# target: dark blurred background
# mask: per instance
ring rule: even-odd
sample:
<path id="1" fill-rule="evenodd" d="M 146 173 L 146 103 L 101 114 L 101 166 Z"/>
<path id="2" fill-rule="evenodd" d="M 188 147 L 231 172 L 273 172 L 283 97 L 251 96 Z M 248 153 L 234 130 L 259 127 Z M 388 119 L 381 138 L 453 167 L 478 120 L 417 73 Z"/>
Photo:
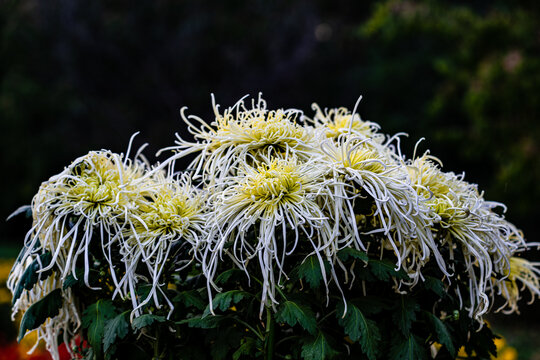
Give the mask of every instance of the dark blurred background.
<path id="1" fill-rule="evenodd" d="M 185 129 L 179 118 L 179 107 L 189 106 L 191 112 L 211 120 L 210 92 L 214 92 L 221 106 L 231 106 L 241 95 L 263 93 L 271 107 L 297 107 L 311 114 L 310 104 L 317 101 L 322 107 L 353 106 L 359 95 L 364 97 L 358 110 L 364 119 L 378 122 L 385 133 L 408 132 L 404 147 L 410 157 L 415 141 L 425 136 L 422 151 L 428 148 L 445 163 L 445 171 L 466 172 L 466 179 L 480 184 L 488 199 L 508 204 L 507 218 L 523 229 L 529 241 L 539 241 L 538 212 L 540 201 L 540 2 L 532 0 L 508 1 L 363 1 L 345 0 L 272 2 L 268 1 L 164 1 L 0 0 L 0 143 L 2 159 L 0 218 L 4 219 L 21 205 L 29 204 L 40 183 L 89 150 L 105 148 L 118 152 L 125 151 L 131 134 L 141 131 L 136 143 L 150 142 L 147 154 L 153 162 L 156 149 L 173 144 L 175 132 Z M 30 223 L 21 216 L 8 222 L 0 220 L 0 258 L 16 254 Z"/>

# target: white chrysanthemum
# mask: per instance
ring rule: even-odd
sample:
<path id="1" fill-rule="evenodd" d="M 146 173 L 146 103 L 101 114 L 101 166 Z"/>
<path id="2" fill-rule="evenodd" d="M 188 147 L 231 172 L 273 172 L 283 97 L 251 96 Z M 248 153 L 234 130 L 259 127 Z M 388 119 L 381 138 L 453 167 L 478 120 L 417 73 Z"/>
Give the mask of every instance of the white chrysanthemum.
<path id="1" fill-rule="evenodd" d="M 136 202 L 141 198 L 138 188 L 131 185 L 132 181 L 142 176 L 145 164 L 139 162 L 131 163 L 128 159 L 122 160 L 122 156 L 108 151 L 95 151 L 77 159 L 61 173 L 52 177 L 42 184 L 32 203 L 34 225 L 25 238 L 26 252 L 22 259 L 41 249 L 53 252 L 53 258 L 48 268 L 52 268 L 58 263 L 63 265 L 59 270 L 62 280 L 71 272 L 76 277 L 75 270 L 82 255 L 84 264 L 84 281 L 89 288 L 90 246 L 92 242 L 99 241 L 104 255 L 110 266 L 112 278 L 116 282 L 111 250 L 113 244 L 119 241 L 130 212 L 137 207 Z"/>
<path id="2" fill-rule="evenodd" d="M 124 246 L 122 250 L 123 260 L 125 264 L 125 274 L 119 284 L 119 289 L 123 288 L 123 293 L 129 293 L 134 307 L 135 313 L 153 298 L 157 306 L 159 306 L 156 291 L 161 291 L 159 287 L 165 265 L 171 266 L 170 259 L 175 249 L 185 248 L 184 253 L 191 252 L 192 247 L 196 247 L 206 235 L 206 207 L 205 198 L 201 192 L 194 189 L 187 179 L 178 180 L 161 172 L 157 172 L 145 185 L 141 190 L 145 200 L 140 202 L 137 211 L 133 213 L 129 228 L 124 230 Z M 138 274 L 137 270 L 141 263 L 145 264 L 151 279 L 143 279 L 151 284 L 151 289 L 146 298 L 139 301 L 136 290 L 137 282 L 145 275 Z M 173 306 L 163 293 L 161 293 L 173 311 Z"/>
<path id="3" fill-rule="evenodd" d="M 414 285 L 421 276 L 421 268 L 429 259 L 432 252 L 442 271 L 446 273 L 445 265 L 430 230 L 432 219 L 427 208 L 419 200 L 417 193 L 412 187 L 404 166 L 379 150 L 379 146 L 375 146 L 370 141 L 357 138 L 341 139 L 337 142 L 323 142 L 322 150 L 326 154 L 328 166 L 332 168 L 333 172 L 335 194 L 334 198 L 336 202 L 340 199 L 341 205 L 335 215 L 335 220 L 345 224 L 346 230 L 353 232 L 358 247 L 365 249 L 361 235 L 382 234 L 382 247 L 393 251 L 397 258 L 396 268 L 403 268 L 409 275 Z M 362 229 L 357 230 L 357 215 L 369 215 L 377 219 L 375 228 L 370 230 Z M 373 207 L 370 214 L 358 214 L 354 211 L 355 203 L 362 200 L 373 201 Z"/>
<path id="4" fill-rule="evenodd" d="M 499 308 L 498 311 L 503 310 L 504 313 L 509 314 L 515 312 L 519 313 L 517 302 L 520 300 L 521 296 L 520 292 L 525 289 L 529 290 L 531 297 L 531 304 L 536 298 L 540 298 L 540 282 L 539 277 L 540 275 L 539 262 L 534 263 L 530 262 L 525 259 L 517 257 L 511 257 L 509 262 L 510 266 L 505 277 L 499 280 L 495 280 L 495 283 L 499 291 L 499 294 L 503 296 L 506 301 L 504 305 Z M 518 284 L 518 280 L 521 284 L 521 286 Z"/>
<path id="5" fill-rule="evenodd" d="M 213 195 L 214 221 L 209 244 L 204 250 L 203 264 L 210 283 L 212 283 L 219 260 L 227 243 L 233 244 L 227 251 L 240 266 L 245 269 L 248 262 L 255 257 L 259 263 L 263 279 L 262 306 L 269 302 L 276 303 L 275 290 L 281 276 L 285 274 L 283 268 L 286 256 L 293 253 L 299 241 L 309 241 L 322 266 L 323 256 L 330 257 L 336 252 L 337 241 L 332 232 L 332 227 L 319 204 L 319 197 L 328 194 L 321 167 L 313 163 L 302 163 L 295 157 L 284 158 L 264 159 L 253 166 L 245 164 L 240 168 L 237 176 L 227 178 L 222 191 Z M 286 234 L 292 230 L 295 234 L 293 240 Z"/>
<path id="6" fill-rule="evenodd" d="M 468 273 L 470 302 L 469 315 L 479 318 L 489 310 L 490 303 L 487 293 L 490 284 L 492 273 L 504 274 L 508 266 L 509 258 L 525 242 L 514 226 L 492 211 L 498 203 L 486 202 L 478 192 L 476 185 L 465 182 L 462 177 L 451 173 L 444 173 L 434 163 L 435 158 L 425 155 L 413 161 L 409 169 L 415 188 L 436 217 L 435 223 L 438 227 L 439 237 L 442 246 L 452 247 L 456 243 L 462 247 Z"/>
<path id="7" fill-rule="evenodd" d="M 253 101 L 251 109 L 247 107 L 242 99 L 221 114 L 218 106 L 213 102 L 215 117 L 215 121 L 209 125 L 195 115 L 185 116 L 186 107 L 181 110 L 182 117 L 188 125 L 188 129 L 195 137 L 199 141 L 194 143 L 183 140 L 177 133 L 177 145 L 163 150 L 174 150 L 178 152 L 167 160 L 162 166 L 169 162 L 195 152 L 201 152 L 189 167 L 196 169 L 195 176 L 202 175 L 205 180 L 220 182 L 223 177 L 235 173 L 239 165 L 247 162 L 251 163 L 258 160 L 261 154 L 273 151 L 275 156 L 293 153 L 301 159 L 307 159 L 311 156 L 313 133 L 311 128 L 297 123 L 301 116 L 301 111 L 293 109 L 283 110 L 269 110 L 260 94 L 257 102 Z M 200 127 L 196 126 L 195 122 L 199 123 Z"/>
<path id="8" fill-rule="evenodd" d="M 312 107 L 316 112 L 312 121 L 316 129 L 322 130 L 325 136 L 325 137 L 335 139 L 343 135 L 349 135 L 361 138 L 362 139 L 371 139 L 381 144 L 384 140 L 384 136 L 377 131 L 381 128 L 378 124 L 368 121 L 363 121 L 357 113 L 352 113 L 345 107 L 321 110 L 318 104 L 314 103 Z"/>

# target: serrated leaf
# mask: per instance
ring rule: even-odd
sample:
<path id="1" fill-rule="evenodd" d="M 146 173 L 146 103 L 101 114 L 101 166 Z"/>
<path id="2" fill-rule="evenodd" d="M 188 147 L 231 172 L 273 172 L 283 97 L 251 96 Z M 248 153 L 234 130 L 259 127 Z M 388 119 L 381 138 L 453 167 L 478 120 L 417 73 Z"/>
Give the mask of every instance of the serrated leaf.
<path id="1" fill-rule="evenodd" d="M 97 353 L 101 348 L 102 340 L 105 328 L 105 323 L 116 315 L 114 306 L 110 300 L 104 300 L 100 299 L 95 303 L 91 305 L 83 312 L 82 323 L 83 328 L 87 328 L 87 339 L 91 346 L 95 348 Z"/>
<path id="2" fill-rule="evenodd" d="M 426 359 L 426 349 L 421 346 L 422 340 L 413 334 L 409 334 L 409 336 L 402 341 L 395 341 L 399 339 L 394 339 L 393 344 L 390 351 L 390 359 L 395 360 L 417 360 Z"/>
<path id="3" fill-rule="evenodd" d="M 382 260 L 370 260 L 368 264 L 372 272 L 379 280 L 386 281 L 390 280 L 391 277 L 395 277 L 399 279 L 408 279 L 408 275 L 401 269 L 398 271 L 395 270 L 395 264 L 388 260 L 384 259 Z"/>
<path id="4" fill-rule="evenodd" d="M 225 316 L 221 315 L 211 315 L 204 317 L 197 317 L 186 319 L 176 322 L 176 324 L 188 324 L 189 327 L 196 328 L 208 329 L 215 328 L 219 326 L 220 322 L 226 318 Z"/>
<path id="5" fill-rule="evenodd" d="M 416 313 L 420 308 L 415 299 L 409 296 L 403 296 L 403 295 L 399 297 L 397 308 L 392 315 L 393 321 L 405 336 L 408 336 L 409 334 L 412 323 L 417 320 Z"/>
<path id="6" fill-rule="evenodd" d="M 305 279 L 311 288 L 315 288 L 319 286 L 323 278 L 320 265 L 319 260 L 316 255 L 312 255 L 308 257 L 298 266 L 297 270 L 298 278 Z"/>
<path id="7" fill-rule="evenodd" d="M 12 300 L 13 305 L 20 297 L 24 289 L 25 290 L 31 290 L 34 286 L 39 280 L 44 280 L 52 274 L 52 268 L 44 272 L 40 273 L 38 271 L 50 265 L 52 258 L 52 254 L 49 252 L 45 252 L 38 257 L 26 268 L 18 282 Z"/>
<path id="8" fill-rule="evenodd" d="M 428 289 L 432 291 L 440 297 L 445 297 L 446 293 L 443 282 L 436 278 L 427 276 L 424 282 L 424 286 Z"/>
<path id="9" fill-rule="evenodd" d="M 281 304 L 277 313 L 276 314 L 276 321 L 289 324 L 290 326 L 294 326 L 298 323 L 302 327 L 311 334 L 315 334 L 317 325 L 313 312 L 307 307 L 303 305 L 296 303 L 292 301 L 286 301 Z"/>
<path id="10" fill-rule="evenodd" d="M 244 291 L 240 290 L 231 290 L 223 293 L 219 293 L 213 298 L 212 303 L 213 310 L 218 309 L 224 311 L 230 308 L 232 304 L 236 304 L 246 297 L 250 296 L 250 294 Z M 203 314 L 203 318 L 211 313 L 210 308 L 210 303 L 206 308 Z"/>
<path id="11" fill-rule="evenodd" d="M 344 327 L 345 332 L 352 341 L 359 341 L 363 352 L 365 353 L 370 360 L 376 359 L 378 352 L 378 347 L 381 337 L 379 329 L 374 321 L 366 318 L 360 309 L 350 302 L 347 302 L 347 313 L 343 317 L 344 308 L 344 304 L 340 303 L 337 307 L 337 316 L 339 324 Z"/>
<path id="12" fill-rule="evenodd" d="M 62 294 L 60 289 L 55 289 L 27 309 L 22 318 L 18 338 L 19 343 L 25 335 L 26 331 L 36 329 L 41 325 L 49 318 L 53 318 L 59 314 L 59 310 L 62 306 L 63 302 Z"/>
<path id="13" fill-rule="evenodd" d="M 452 341 L 451 335 L 446 326 L 438 317 L 433 314 L 426 311 L 424 312 L 428 317 L 435 330 L 437 337 L 437 341 L 441 344 L 445 346 L 453 358 L 457 357 L 456 356 L 456 350 Z"/>
<path id="14" fill-rule="evenodd" d="M 369 261 L 369 258 L 366 252 L 349 247 L 348 247 L 339 251 L 337 255 L 338 255 L 339 259 L 343 261 L 347 261 L 351 258 L 362 260 L 362 261 L 367 262 Z"/>
<path id="15" fill-rule="evenodd" d="M 75 276 L 71 273 L 67 276 L 63 282 L 63 288 L 64 290 L 83 283 L 82 281 L 84 274 L 84 270 L 82 269 L 77 269 L 75 272 Z"/>
<path id="16" fill-rule="evenodd" d="M 196 290 L 185 291 L 181 292 L 175 296 L 174 301 L 181 303 L 188 307 L 192 306 L 200 310 L 204 309 L 207 303 L 202 297 L 200 293 Z"/>
<path id="17" fill-rule="evenodd" d="M 107 352 L 112 344 L 114 344 L 118 339 L 122 339 L 128 334 L 129 330 L 129 324 L 126 319 L 125 312 L 121 314 L 106 322 L 104 330 L 104 337 L 103 339 L 104 351 Z"/>
<path id="18" fill-rule="evenodd" d="M 305 341 L 302 350 L 301 355 L 304 359 L 309 360 L 321 360 L 328 359 L 338 354 L 330 345 L 326 339 L 323 333 L 319 331 L 316 337 L 311 340 Z"/>
<path id="19" fill-rule="evenodd" d="M 250 356 L 248 357 L 253 358 L 253 351 L 255 348 L 256 340 L 250 337 L 248 337 L 243 339 L 241 344 L 239 348 L 233 353 L 233 360 L 239 360 L 242 356 L 243 355 Z"/>
<path id="20" fill-rule="evenodd" d="M 133 320 L 132 325 L 133 329 L 138 330 L 139 330 L 144 327 L 150 326 L 151 325 L 155 322 L 165 322 L 166 318 L 165 317 L 152 314 L 143 314 Z"/>

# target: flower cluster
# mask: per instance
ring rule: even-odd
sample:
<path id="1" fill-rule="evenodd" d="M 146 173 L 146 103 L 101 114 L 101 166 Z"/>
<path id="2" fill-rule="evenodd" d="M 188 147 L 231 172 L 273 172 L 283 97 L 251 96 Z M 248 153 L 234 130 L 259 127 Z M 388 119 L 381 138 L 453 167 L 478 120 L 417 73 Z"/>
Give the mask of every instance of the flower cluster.
<path id="1" fill-rule="evenodd" d="M 175 309 L 163 290 L 165 268 L 171 267 L 176 269 L 196 264 L 206 279 L 210 305 L 215 293 L 221 291 L 216 280 L 222 264 L 227 262 L 244 271 L 247 277 L 261 278 L 260 309 L 273 308 L 280 302 L 275 293 L 285 286 L 290 276 L 288 261 L 292 256 L 316 256 L 327 290 L 333 284 L 344 296 L 342 275 L 355 274 L 341 262 L 338 252 L 348 247 L 382 259 L 390 259 L 407 277 L 393 280 L 395 291 L 405 292 L 426 279 L 423 272 L 428 263 L 436 265 L 444 283 L 461 282 L 466 286 L 453 288 L 470 317 L 480 321 L 494 304 L 499 294 L 504 300 L 501 311 L 516 312 L 522 288 L 527 288 L 534 298 L 540 295 L 539 266 L 524 259 L 519 254 L 529 247 L 520 231 L 494 209 L 503 205 L 485 200 L 476 185 L 465 181 L 464 176 L 442 171 L 440 161 L 428 153 L 408 159 L 400 150 L 400 137 L 382 134 L 377 124 L 362 120 L 356 112 L 342 108 L 322 110 L 316 103 L 312 119 L 296 109 L 269 110 L 261 96 L 249 104 L 242 100 L 222 112 L 214 102 L 215 119 L 209 123 L 182 110 L 181 114 L 195 140 L 189 142 L 178 135 L 175 145 L 162 150 L 171 155 L 164 161 L 152 167 L 139 153 L 130 161 L 129 156 L 105 151 L 92 152 L 76 160 L 61 173 L 42 184 L 32 203 L 34 223 L 25 240 L 25 248 L 11 274 L 9 285 L 15 295 L 14 312 L 23 311 L 57 288 L 64 300 L 60 313 L 40 327 L 39 333 L 54 349 L 57 334 L 71 335 L 80 327 L 79 311 L 66 282 L 82 277 L 86 288 L 132 302 L 132 317 L 140 317 L 149 301 Z M 37 261 L 40 276 L 36 286 L 19 288 L 26 278 L 23 273 Z M 91 283 L 91 275 L 96 263 L 106 264 L 108 282 Z M 175 172 L 175 161 L 189 156 L 193 159 L 187 170 Z M 249 273 L 248 264 L 258 264 L 258 274 Z M 146 283 L 149 289 L 143 296 L 137 289 Z"/>
<path id="2" fill-rule="evenodd" d="M 53 291 L 58 293 L 62 305 L 57 316 L 48 320 L 38 328 L 38 338 L 46 341 L 49 352 L 57 355 L 57 336 L 62 333 L 66 344 L 80 328 L 81 318 L 72 294 L 71 283 L 81 279 L 86 287 L 113 299 L 119 297 L 132 303 L 134 316 L 140 315 L 142 307 L 154 298 L 160 307 L 159 299 L 163 299 L 173 309 L 172 304 L 158 285 L 165 266 L 181 266 L 182 262 L 172 263 L 168 260 L 174 251 L 187 247 L 186 254 L 191 250 L 191 246 L 201 242 L 206 215 L 204 196 L 183 177 L 173 176 L 170 171 L 151 171 L 151 167 L 139 155 L 134 162 L 126 156 L 108 151 L 94 151 L 77 159 L 62 172 L 42 184 L 32 203 L 33 226 L 27 234 L 24 248 L 11 272 L 8 284 L 13 293 L 13 317 L 20 311 L 24 312 Z M 90 282 L 91 275 L 103 262 L 108 270 L 91 277 L 98 282 Z M 149 290 L 144 295 L 137 291 L 141 283 L 149 284 Z M 190 262 L 186 255 L 183 262 Z M 110 278 L 111 282 L 106 282 L 104 278 Z"/>

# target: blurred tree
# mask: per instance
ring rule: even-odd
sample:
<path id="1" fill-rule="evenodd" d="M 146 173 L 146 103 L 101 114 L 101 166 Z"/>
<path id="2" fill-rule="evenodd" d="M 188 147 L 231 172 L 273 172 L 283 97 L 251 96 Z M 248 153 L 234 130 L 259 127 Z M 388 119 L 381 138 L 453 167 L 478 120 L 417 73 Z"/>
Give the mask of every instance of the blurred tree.
<path id="1" fill-rule="evenodd" d="M 468 180 L 480 183 L 480 188 L 487 189 L 487 198 L 503 202 L 509 206 L 509 218 L 525 229 L 530 240 L 540 234 L 534 225 L 534 209 L 540 198 L 540 188 L 536 185 L 540 177 L 539 143 L 540 135 L 540 31 L 537 11 L 520 6 L 499 6 L 495 3 L 479 8 L 442 2 L 385 1 L 376 5 L 370 19 L 359 27 L 359 36 L 370 41 L 369 53 L 373 76 L 372 80 L 380 84 L 392 84 L 389 89 L 380 86 L 377 97 L 396 104 L 392 108 L 379 111 L 394 117 L 409 119 L 409 132 L 416 135 L 425 135 L 434 154 L 442 159 L 447 169 L 457 171 L 466 170 Z M 408 106 L 404 104 L 413 103 L 413 110 Z"/>

